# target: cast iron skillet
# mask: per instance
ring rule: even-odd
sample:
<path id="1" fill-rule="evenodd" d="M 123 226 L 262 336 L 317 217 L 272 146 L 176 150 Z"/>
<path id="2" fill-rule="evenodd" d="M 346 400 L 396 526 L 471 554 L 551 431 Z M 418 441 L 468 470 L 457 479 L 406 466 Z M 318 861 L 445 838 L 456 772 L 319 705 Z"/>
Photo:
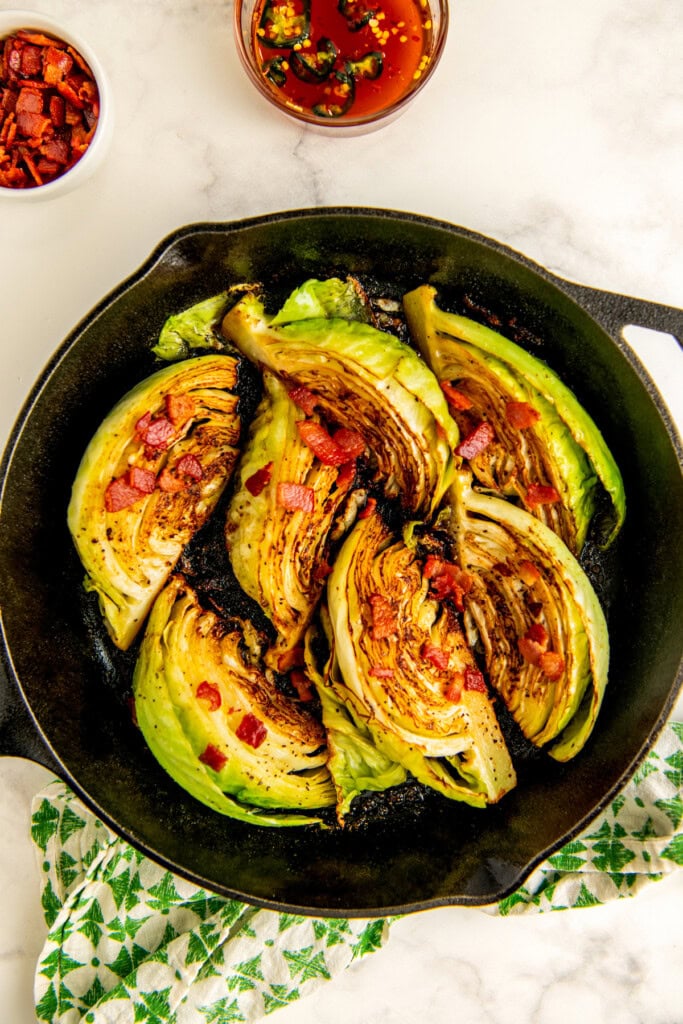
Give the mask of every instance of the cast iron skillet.
<path id="1" fill-rule="evenodd" d="M 2 615 L 2 752 L 25 755 L 55 770 L 117 832 L 167 868 L 216 892 L 275 909 L 332 916 L 378 916 L 448 904 L 478 905 L 502 898 L 520 884 L 536 864 L 585 826 L 621 787 L 655 739 L 679 692 L 683 603 L 683 493 L 680 442 L 654 386 L 620 337 L 621 326 L 635 322 L 683 337 L 683 312 L 570 284 L 501 245 L 450 224 L 390 211 L 353 208 L 294 211 L 240 222 L 199 224 L 181 228 L 161 243 L 144 265 L 86 316 L 57 351 L 27 400 L 3 459 L 0 522 L 0 604 Z M 628 520 L 611 558 L 607 599 L 612 651 L 611 681 L 594 736 L 580 757 L 563 767 L 544 757 L 523 770 L 519 787 L 494 808 L 476 812 L 444 800 L 416 817 L 397 815 L 361 831 L 275 830 L 246 826 L 220 817 L 188 797 L 156 766 L 108 674 L 106 653 L 96 647 L 79 598 L 82 573 L 64 523 L 69 491 L 83 449 L 105 412 L 137 380 L 151 371 L 150 350 L 166 317 L 234 282 L 260 280 L 295 285 L 307 278 L 352 272 L 376 279 L 397 293 L 428 281 L 453 300 L 463 297 L 499 315 L 505 331 L 543 340 L 539 352 L 570 384 L 599 424 L 624 473 L 628 500 Z"/>

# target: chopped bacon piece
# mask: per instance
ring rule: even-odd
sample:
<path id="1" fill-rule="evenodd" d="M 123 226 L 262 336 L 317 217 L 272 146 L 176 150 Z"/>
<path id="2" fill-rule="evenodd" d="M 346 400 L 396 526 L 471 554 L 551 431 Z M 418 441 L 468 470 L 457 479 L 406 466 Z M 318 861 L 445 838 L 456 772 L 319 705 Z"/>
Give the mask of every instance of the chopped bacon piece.
<path id="1" fill-rule="evenodd" d="M 539 665 L 541 656 L 547 651 L 549 638 L 547 631 L 541 623 L 533 623 L 524 635 L 518 641 L 518 647 L 522 655 L 527 662 L 535 665 Z"/>
<path id="2" fill-rule="evenodd" d="M 523 560 L 518 567 L 520 578 L 529 586 L 533 585 L 537 580 L 541 578 L 541 573 L 537 566 L 532 562 L 528 560 Z"/>
<path id="3" fill-rule="evenodd" d="M 378 640 L 385 639 L 391 636 L 395 633 L 397 626 L 397 616 L 393 605 L 390 600 L 383 595 L 376 593 L 369 597 L 371 608 L 373 639 Z"/>
<path id="4" fill-rule="evenodd" d="M 356 462 L 354 460 L 344 463 L 338 470 L 336 481 L 336 485 L 339 490 L 346 490 L 354 483 L 356 472 Z"/>
<path id="5" fill-rule="evenodd" d="M 450 656 L 449 652 L 438 646 L 430 642 L 426 642 L 422 644 L 420 652 L 422 658 L 429 662 L 437 669 L 443 670 L 448 667 Z"/>
<path id="6" fill-rule="evenodd" d="M 304 665 L 304 648 L 299 645 L 279 655 L 277 662 L 278 671 L 284 673 L 295 667 L 300 667 Z"/>
<path id="7" fill-rule="evenodd" d="M 212 744 L 208 744 L 204 751 L 199 757 L 199 761 L 206 765 L 216 772 L 220 772 L 228 759 L 225 754 Z"/>
<path id="8" fill-rule="evenodd" d="M 72 167 L 81 157 L 90 143 L 99 117 L 99 98 L 97 86 L 88 65 L 74 49 L 41 32 L 19 30 L 3 40 L 0 46 L 0 186 L 11 188 L 32 188 L 50 182 Z"/>
<path id="9" fill-rule="evenodd" d="M 204 681 L 197 686 L 196 693 L 197 698 L 208 705 L 208 709 L 212 712 L 217 710 L 221 707 L 222 701 L 221 693 L 219 688 L 216 684 Z"/>
<path id="10" fill-rule="evenodd" d="M 196 405 L 194 398 L 191 396 L 183 394 L 167 394 L 165 397 L 165 405 L 168 418 L 175 428 L 178 428 L 185 424 L 195 413 Z"/>
<path id="11" fill-rule="evenodd" d="M 104 498 L 104 502 L 106 511 L 112 513 L 120 511 L 133 505 L 146 496 L 146 492 L 130 484 L 125 477 L 120 477 L 110 482 L 105 491 Z"/>
<path id="12" fill-rule="evenodd" d="M 545 651 L 539 657 L 538 663 L 541 670 L 546 677 L 552 681 L 556 681 L 563 675 L 565 668 L 565 662 L 563 657 L 559 653 L 552 651 Z"/>
<path id="13" fill-rule="evenodd" d="M 245 480 L 244 485 L 251 495 L 258 496 L 263 491 L 270 481 L 272 475 L 273 465 L 272 460 L 262 467 Z"/>
<path id="14" fill-rule="evenodd" d="M 315 508 L 315 493 L 312 487 L 292 482 L 282 482 L 277 484 L 277 504 L 284 509 L 291 511 L 296 511 L 298 510 L 309 513 L 313 512 Z"/>
<path id="15" fill-rule="evenodd" d="M 253 713 L 250 712 L 245 714 L 236 730 L 236 736 L 242 741 L 255 749 L 259 747 L 265 740 L 267 735 L 267 729 L 263 722 L 256 717 Z"/>
<path id="16" fill-rule="evenodd" d="M 351 454 L 334 440 L 325 427 L 313 420 L 306 419 L 297 422 L 297 428 L 301 438 L 323 464 L 331 466 L 340 466 L 348 462 Z"/>
<path id="17" fill-rule="evenodd" d="M 130 485 L 146 494 L 150 494 L 155 490 L 156 484 L 156 475 L 150 470 L 140 467 L 132 466 L 128 473 L 128 481 Z"/>
<path id="18" fill-rule="evenodd" d="M 487 686 L 483 674 L 477 669 L 469 666 L 465 668 L 464 677 L 464 689 L 470 691 L 487 692 Z"/>
<path id="19" fill-rule="evenodd" d="M 505 412 L 506 418 L 509 424 L 516 429 L 526 429 L 534 425 L 540 418 L 540 413 L 527 402 L 511 401 L 506 403 Z"/>
<path id="20" fill-rule="evenodd" d="M 376 512 L 377 500 L 373 497 L 369 497 L 364 508 L 358 513 L 358 519 L 366 519 L 371 517 Z"/>
<path id="21" fill-rule="evenodd" d="M 175 435 L 175 431 L 171 422 L 164 416 L 158 416 L 147 421 L 143 429 L 140 429 L 141 419 L 136 426 L 136 431 L 144 442 L 145 444 L 154 449 L 163 450 L 167 448 L 170 441 Z"/>
<path id="22" fill-rule="evenodd" d="M 462 569 L 454 563 L 449 562 L 438 556 L 429 554 L 423 568 L 423 576 L 430 581 L 430 591 L 437 600 L 452 598 L 458 611 L 463 611 L 463 597 L 470 591 L 473 584 L 473 580 L 470 574 Z"/>
<path id="23" fill-rule="evenodd" d="M 530 484 L 527 490 L 525 500 L 527 505 L 533 508 L 539 505 L 558 503 L 561 499 L 561 495 L 553 486 L 547 485 Z"/>
<path id="24" fill-rule="evenodd" d="M 547 648 L 549 638 L 546 628 L 540 623 L 533 623 L 526 632 L 525 636 L 542 646 Z"/>
<path id="25" fill-rule="evenodd" d="M 188 476 L 197 481 L 202 479 L 204 475 L 203 469 L 198 459 L 192 454 L 188 453 L 180 458 L 175 467 L 177 474 Z"/>
<path id="26" fill-rule="evenodd" d="M 446 699 L 454 703 L 457 703 L 461 701 L 464 682 L 464 677 L 462 673 L 454 674 L 445 691 L 445 695 Z"/>
<path id="27" fill-rule="evenodd" d="M 335 431 L 332 437 L 335 443 L 341 447 L 345 452 L 348 460 L 357 458 L 364 454 L 367 446 L 364 439 L 360 433 L 349 428 L 341 427 Z"/>
<path id="28" fill-rule="evenodd" d="M 314 699 L 314 693 L 311 682 L 305 672 L 299 670 L 295 670 L 290 673 L 290 680 L 297 692 L 298 699 L 304 702 L 308 702 Z"/>
<path id="29" fill-rule="evenodd" d="M 166 493 L 177 493 L 186 489 L 186 483 L 171 472 L 168 467 L 164 467 L 157 478 L 157 482 L 160 489 Z"/>
<path id="30" fill-rule="evenodd" d="M 510 567 L 506 562 L 497 562 L 492 567 L 494 571 L 507 578 L 509 578 L 514 575 L 513 571 Z"/>
<path id="31" fill-rule="evenodd" d="M 383 666 L 373 665 L 369 670 L 369 675 L 376 678 L 383 679 L 390 679 L 394 678 L 394 671 L 392 668 Z"/>
<path id="32" fill-rule="evenodd" d="M 313 572 L 313 578 L 319 582 L 324 582 L 331 573 L 332 571 L 332 566 L 327 562 L 319 562 L 316 566 Z"/>
<path id="33" fill-rule="evenodd" d="M 456 454 L 468 460 L 474 458 L 480 454 L 491 444 L 495 437 L 494 429 L 488 421 L 482 421 L 459 443 L 455 449 Z"/>
<path id="34" fill-rule="evenodd" d="M 317 396 L 303 385 L 296 385 L 288 391 L 288 395 L 293 402 L 309 416 L 312 415 L 318 402 Z"/>
<path id="35" fill-rule="evenodd" d="M 459 411 L 463 411 L 471 408 L 473 404 L 472 400 L 450 382 L 445 379 L 439 382 L 448 404 L 454 410 Z"/>

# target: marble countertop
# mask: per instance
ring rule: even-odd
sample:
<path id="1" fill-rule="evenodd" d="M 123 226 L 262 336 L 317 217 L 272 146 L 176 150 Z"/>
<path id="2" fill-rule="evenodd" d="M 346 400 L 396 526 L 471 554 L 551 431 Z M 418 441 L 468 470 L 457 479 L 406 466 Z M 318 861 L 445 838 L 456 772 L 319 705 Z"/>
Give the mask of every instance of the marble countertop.
<path id="1" fill-rule="evenodd" d="M 5 439 L 33 382 L 60 341 L 96 302 L 139 266 L 159 241 L 176 227 L 197 221 L 229 220 L 294 208 L 343 205 L 383 207 L 429 215 L 461 225 L 506 243 L 560 275 L 590 285 L 681 307 L 683 302 L 683 21 L 677 0 L 579 0 L 559 5 L 530 0 L 453 0 L 448 46 L 433 80 L 399 121 L 371 135 L 344 139 L 322 137 L 281 117 L 262 101 L 242 75 L 231 37 L 231 2 L 221 0 L 34 0 L 33 8 L 61 19 L 91 43 L 109 73 L 117 112 L 108 161 L 78 193 L 24 207 L 0 203 L 0 438 Z M 464 907 L 433 910 L 397 922 L 387 947 L 307 999 L 279 1012 L 282 1024 L 355 1021 L 365 1024 L 389 1024 L 428 1019 L 432 1024 L 564 1024 L 577 1019 L 605 1024 L 678 1024 L 683 1018 L 680 977 L 683 966 L 683 871 L 629 900 L 593 909 L 501 920 Z M 44 769 L 17 758 L 0 759 L 0 994 L 3 1021 L 34 1024 L 31 973 L 45 934 L 27 825 L 31 798 L 51 776 Z M 662 392 L 678 425 L 683 424 L 683 362 L 673 338 L 631 327 L 626 334 Z"/>

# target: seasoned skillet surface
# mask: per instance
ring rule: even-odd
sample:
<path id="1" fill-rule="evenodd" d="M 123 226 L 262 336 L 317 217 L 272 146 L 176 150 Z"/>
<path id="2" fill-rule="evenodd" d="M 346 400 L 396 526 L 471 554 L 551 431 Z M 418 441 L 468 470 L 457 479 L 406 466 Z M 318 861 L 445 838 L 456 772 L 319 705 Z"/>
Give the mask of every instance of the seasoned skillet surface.
<path id="1" fill-rule="evenodd" d="M 217 891 L 273 907 L 318 913 L 368 915 L 450 902 L 485 903 L 510 892 L 539 860 L 583 826 L 610 798 L 652 741 L 673 699 L 679 641 L 675 627 L 683 614 L 681 548 L 683 496 L 676 457 L 655 402 L 619 346 L 548 276 L 522 259 L 461 230 L 414 217 L 333 211 L 262 219 L 237 225 L 198 225 L 182 230 L 161 246 L 140 272 L 105 299 L 68 338 L 31 397 L 6 462 L 0 538 L 0 571 L 7 668 L 16 674 L 35 719 L 68 781 L 121 834 L 169 867 Z M 598 423 L 624 474 L 628 505 L 626 526 L 606 561 L 590 549 L 587 567 L 606 606 L 613 652 L 610 684 L 594 737 L 576 761 L 563 766 L 529 749 L 505 720 L 520 777 L 518 787 L 496 807 L 478 811 L 430 796 L 415 785 L 395 793 L 388 802 L 365 801 L 349 830 L 263 829 L 223 819 L 189 797 L 157 766 L 131 719 L 127 700 L 134 654 L 114 652 L 81 588 L 82 571 L 65 526 L 69 490 L 85 446 L 108 409 L 136 382 L 155 368 L 150 351 L 167 316 L 238 281 L 264 281 L 277 297 L 311 276 L 323 277 L 357 273 L 373 294 L 395 297 L 423 282 L 435 284 L 445 305 L 481 319 L 498 318 L 497 329 L 527 346 L 559 372 Z M 243 597 L 221 581 L 218 595 L 214 567 L 200 557 L 221 515 L 219 510 L 199 543 L 192 544 L 185 565 L 201 581 L 206 597 L 232 603 L 228 610 L 241 615 Z M 253 381 L 244 383 L 244 408 L 255 400 Z"/>

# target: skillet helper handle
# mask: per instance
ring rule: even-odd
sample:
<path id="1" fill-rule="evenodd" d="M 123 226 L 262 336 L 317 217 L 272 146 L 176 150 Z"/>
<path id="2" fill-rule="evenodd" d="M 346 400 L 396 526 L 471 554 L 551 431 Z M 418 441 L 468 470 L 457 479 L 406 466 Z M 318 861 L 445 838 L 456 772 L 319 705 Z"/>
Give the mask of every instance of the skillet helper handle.
<path id="1" fill-rule="evenodd" d="M 602 324 L 613 337 L 620 337 L 623 328 L 630 325 L 643 327 L 668 334 L 675 338 L 680 348 L 683 349 L 683 309 L 645 300 L 571 283 L 570 290 L 575 297 L 598 322 Z"/>
<path id="2" fill-rule="evenodd" d="M 63 775 L 63 770 L 43 737 L 16 684 L 7 672 L 4 666 L 0 666 L 0 756 L 11 756 L 25 758 L 42 766 L 59 776 Z"/>

